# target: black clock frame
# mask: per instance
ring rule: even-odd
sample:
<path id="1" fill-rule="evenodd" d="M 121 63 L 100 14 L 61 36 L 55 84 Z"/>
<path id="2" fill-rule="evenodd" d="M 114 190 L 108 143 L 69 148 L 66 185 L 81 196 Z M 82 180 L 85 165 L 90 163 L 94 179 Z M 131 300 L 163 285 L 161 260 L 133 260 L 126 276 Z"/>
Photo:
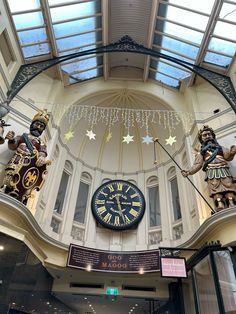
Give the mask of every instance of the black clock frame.
<path id="1" fill-rule="evenodd" d="M 128 181 L 116 179 L 117 180 L 111 180 L 104 183 L 96 189 L 96 190 L 93 195 L 91 202 L 91 207 L 93 215 L 97 222 L 101 225 L 109 229 L 117 231 L 121 231 L 136 228 L 139 223 L 141 220 L 145 212 L 146 205 L 144 196 L 140 189 L 135 185 L 132 183 Z M 106 186 L 111 185 L 115 183 L 119 183 L 119 182 L 129 186 L 138 193 L 138 196 L 141 201 L 141 204 L 139 208 L 140 214 L 136 217 L 133 218 L 132 222 L 126 225 L 119 226 L 105 222 L 96 210 L 97 205 L 96 202 L 97 197 L 100 193 Z M 126 205 L 127 209 L 128 205 Z M 109 192 L 112 193 L 114 192 Z"/>

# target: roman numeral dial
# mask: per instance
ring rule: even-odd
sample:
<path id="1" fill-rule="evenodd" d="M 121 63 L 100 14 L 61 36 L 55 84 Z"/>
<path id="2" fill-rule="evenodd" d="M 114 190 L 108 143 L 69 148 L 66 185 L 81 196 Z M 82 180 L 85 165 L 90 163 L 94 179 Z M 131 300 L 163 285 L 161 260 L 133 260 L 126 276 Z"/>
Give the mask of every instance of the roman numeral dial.
<path id="1" fill-rule="evenodd" d="M 99 224 L 107 228 L 115 230 L 124 230 L 136 227 L 142 218 L 144 214 L 145 210 L 145 202 L 144 197 L 142 193 L 138 187 L 128 181 L 120 180 L 113 180 L 105 183 L 100 186 L 95 192 L 92 198 L 91 206 L 92 212 L 95 218 Z"/>

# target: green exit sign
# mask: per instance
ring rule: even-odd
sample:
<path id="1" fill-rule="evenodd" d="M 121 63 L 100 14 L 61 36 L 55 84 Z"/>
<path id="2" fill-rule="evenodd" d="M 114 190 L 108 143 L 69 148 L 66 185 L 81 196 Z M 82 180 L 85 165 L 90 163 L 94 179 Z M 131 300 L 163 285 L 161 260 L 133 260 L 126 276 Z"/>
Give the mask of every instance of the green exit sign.
<path id="1" fill-rule="evenodd" d="M 115 296 L 118 295 L 118 288 L 114 287 L 107 287 L 106 290 L 106 295 L 111 295 Z"/>

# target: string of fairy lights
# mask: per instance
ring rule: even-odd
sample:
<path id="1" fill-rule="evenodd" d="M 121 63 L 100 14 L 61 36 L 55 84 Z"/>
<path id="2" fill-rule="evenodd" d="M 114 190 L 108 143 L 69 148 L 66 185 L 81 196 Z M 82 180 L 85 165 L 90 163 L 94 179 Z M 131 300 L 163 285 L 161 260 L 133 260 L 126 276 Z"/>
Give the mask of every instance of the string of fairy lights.
<path id="1" fill-rule="evenodd" d="M 129 143 L 134 141 L 134 137 L 132 134 L 132 128 L 137 127 L 141 129 L 145 129 L 146 136 L 142 138 L 142 143 L 149 144 L 153 142 L 153 138 L 150 134 L 150 125 L 152 124 L 160 126 L 168 130 L 170 135 L 167 140 L 166 138 L 167 144 L 171 145 L 176 141 L 176 137 L 171 136 L 171 134 L 176 127 L 181 124 L 185 130 L 188 130 L 190 125 L 194 120 L 191 113 L 187 112 L 179 112 L 168 110 L 158 110 L 125 108 L 103 107 L 83 105 L 76 105 L 71 107 L 65 112 L 64 116 L 68 119 L 69 130 L 64 135 L 64 139 L 69 140 L 74 137 L 74 130 L 79 121 L 83 119 L 87 121 L 88 127 L 85 135 L 91 140 L 96 140 L 96 135 L 95 130 L 97 125 L 102 124 L 108 127 L 108 130 L 106 138 L 106 142 L 109 142 L 112 138 L 112 129 L 116 124 L 123 125 L 127 132 L 127 136 L 123 136 L 122 142 L 129 144 Z"/>

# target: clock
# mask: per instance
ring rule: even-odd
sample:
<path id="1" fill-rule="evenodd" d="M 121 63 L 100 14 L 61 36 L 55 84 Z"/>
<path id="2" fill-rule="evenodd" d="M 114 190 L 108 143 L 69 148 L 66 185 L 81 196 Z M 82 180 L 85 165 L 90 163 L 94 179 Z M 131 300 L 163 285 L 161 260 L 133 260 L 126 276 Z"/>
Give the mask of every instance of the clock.
<path id="1" fill-rule="evenodd" d="M 141 191 L 133 184 L 127 181 L 121 180 L 113 180 L 105 183 L 100 186 L 95 192 L 92 198 L 91 205 L 92 212 L 96 220 L 102 225 L 107 228 L 114 230 L 125 230 L 134 227 L 139 223 L 143 216 L 145 211 L 145 200 L 143 195 Z"/>

